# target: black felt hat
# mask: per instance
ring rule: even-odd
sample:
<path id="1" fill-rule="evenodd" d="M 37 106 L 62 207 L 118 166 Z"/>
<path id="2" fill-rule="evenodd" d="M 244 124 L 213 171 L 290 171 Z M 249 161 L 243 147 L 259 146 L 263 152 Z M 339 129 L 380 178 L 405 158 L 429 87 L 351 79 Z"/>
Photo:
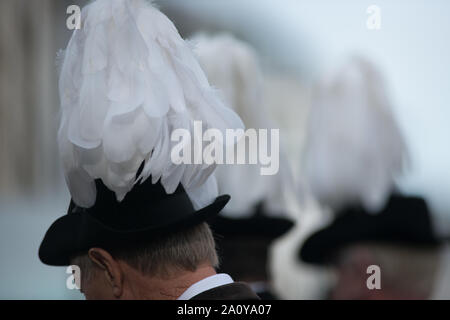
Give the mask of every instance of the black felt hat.
<path id="1" fill-rule="evenodd" d="M 392 195 L 386 206 L 380 213 L 372 214 L 366 212 L 363 208 L 359 207 L 348 208 L 337 214 L 337 218 L 327 227 L 311 235 L 303 244 L 299 252 L 299 258 L 305 262 L 317 264 L 324 264 L 328 263 L 336 252 L 340 249 L 351 244 L 365 242 L 384 243 L 391 243 L 415 246 L 433 246 L 438 245 L 440 241 L 435 236 L 432 227 L 430 214 L 426 203 L 423 199 L 415 197 L 405 197 L 398 195 Z"/>
<path id="2" fill-rule="evenodd" d="M 128 193 L 122 202 L 118 202 L 114 193 L 107 188 L 100 179 L 96 181 L 97 195 L 95 206 L 88 208 L 81 208 L 71 202 L 68 213 L 55 221 L 50 227 L 46 233 L 39 249 L 39 257 L 44 264 L 60 266 L 70 265 L 70 259 L 73 255 L 93 247 L 111 248 L 128 244 L 136 244 L 163 236 L 200 223 L 219 213 L 231 198 L 227 195 L 218 196 L 213 203 L 199 210 L 195 210 L 181 183 L 173 194 L 167 194 L 160 182 L 153 185 L 150 178 L 141 184 L 136 184 L 132 191 Z"/>
<path id="3" fill-rule="evenodd" d="M 267 273 L 267 265 L 269 248 L 273 241 L 290 230 L 294 224 L 291 220 L 282 217 L 268 216 L 264 209 L 262 201 L 255 207 L 251 216 L 244 218 L 233 218 L 227 217 L 221 214 L 213 217 L 209 222 L 211 227 L 216 237 L 216 241 L 219 255 L 222 261 L 218 272 L 223 272 L 228 273 L 237 279 L 244 280 L 260 281 L 269 277 Z"/>
<path id="4" fill-rule="evenodd" d="M 225 216 L 223 214 L 215 216 L 210 222 L 211 227 L 217 234 L 225 236 L 245 236 L 250 237 L 254 236 L 266 238 L 270 240 L 274 240 L 287 232 L 292 228 L 294 224 L 292 220 L 285 218 L 281 214 L 277 216 L 275 215 L 270 216 L 265 213 L 264 205 L 262 201 L 255 206 L 255 207 L 251 216 L 244 218 L 233 218 Z"/>

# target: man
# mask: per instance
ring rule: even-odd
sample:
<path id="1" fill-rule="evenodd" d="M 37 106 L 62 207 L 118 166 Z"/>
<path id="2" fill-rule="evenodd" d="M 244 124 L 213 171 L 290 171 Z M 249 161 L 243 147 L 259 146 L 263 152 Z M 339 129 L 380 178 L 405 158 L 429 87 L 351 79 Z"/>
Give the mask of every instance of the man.
<path id="1" fill-rule="evenodd" d="M 337 279 L 330 292 L 330 299 L 363 299 L 367 300 L 378 299 L 429 299 L 433 294 L 437 281 L 442 249 L 441 245 L 442 240 L 437 238 L 433 232 L 430 213 L 424 200 L 416 197 L 405 197 L 397 194 L 390 197 L 386 206 L 382 211 L 375 214 L 368 213 L 362 206 L 351 206 L 339 212 L 336 219 L 327 227 L 314 233 L 303 244 L 298 256 L 304 261 L 313 265 L 330 266 L 335 270 Z"/>
<path id="2" fill-rule="evenodd" d="M 201 121 L 203 126 L 224 131 L 229 128 L 242 128 L 242 121 L 216 97 L 198 63 L 170 20 L 144 0 L 96 0 L 83 9 L 81 29 L 75 31 L 64 55 L 59 81 L 61 104 L 61 123 L 58 135 L 60 153 L 66 179 L 72 198 L 67 215 L 56 220 L 46 233 L 39 250 L 39 257 L 43 263 L 58 266 L 76 264 L 81 268 L 81 287 L 87 299 L 259 299 L 245 284 L 234 283 L 230 276 L 216 273 L 217 259 L 213 237 L 206 221 L 220 212 L 230 199 L 228 195 L 218 196 L 217 185 L 212 175 L 215 165 L 179 163 L 172 162 L 171 153 L 175 144 L 170 134 L 179 127 L 192 132 L 193 121 Z"/>
<path id="3" fill-rule="evenodd" d="M 272 289 L 271 277 L 269 273 L 269 250 L 272 243 L 288 231 L 294 225 L 287 214 L 288 210 L 286 204 L 287 194 L 294 189 L 287 160 L 281 151 L 280 158 L 282 164 L 279 171 L 275 175 L 263 176 L 260 171 L 263 165 L 220 165 L 214 173 L 217 179 L 219 190 L 232 196 L 227 208 L 211 221 L 211 227 L 218 237 L 219 253 L 223 260 L 220 269 L 231 274 L 234 278 L 247 282 L 262 299 L 274 299 L 276 296 Z M 251 46 L 229 34 L 221 34 L 210 36 L 199 34 L 191 39 L 195 46 L 194 51 L 211 84 L 223 91 L 225 99 L 244 121 L 247 129 L 267 129 L 271 127 L 268 114 L 264 104 L 265 100 L 262 83 L 262 72 L 257 54 Z M 249 150 L 245 156 L 251 158 Z"/>
<path id="4" fill-rule="evenodd" d="M 72 203 L 67 215 L 57 220 L 49 229 L 40 248 L 40 257 L 43 262 L 52 265 L 78 265 L 81 271 L 81 290 L 87 299 L 231 299 L 253 300 L 258 298 L 246 285 L 234 282 L 228 274 L 216 274 L 215 269 L 218 265 L 214 239 L 208 225 L 204 220 L 218 213 L 228 200 L 229 196 L 223 196 L 214 203 L 198 212 L 194 211 L 186 194 L 181 185 L 174 194 L 167 195 L 160 183 L 154 184 L 148 179 L 144 184 L 138 185 L 119 203 L 112 192 L 97 180 L 98 196 L 96 205 L 88 209 L 78 207 Z"/>
<path id="5" fill-rule="evenodd" d="M 317 232 L 304 242 L 300 256 L 304 262 L 334 267 L 337 274 L 337 284 L 332 288 L 331 297 L 337 299 L 422 299 L 430 296 L 439 259 L 439 242 L 434 235 L 427 206 L 424 199 L 404 196 L 398 193 L 396 183 L 398 176 L 403 173 L 408 155 L 406 144 L 391 107 L 383 77 L 374 65 L 365 59 L 354 57 L 341 68 L 325 77 L 314 90 L 305 155 L 305 170 L 310 190 L 321 205 L 332 210 L 336 217 L 330 226 Z"/>

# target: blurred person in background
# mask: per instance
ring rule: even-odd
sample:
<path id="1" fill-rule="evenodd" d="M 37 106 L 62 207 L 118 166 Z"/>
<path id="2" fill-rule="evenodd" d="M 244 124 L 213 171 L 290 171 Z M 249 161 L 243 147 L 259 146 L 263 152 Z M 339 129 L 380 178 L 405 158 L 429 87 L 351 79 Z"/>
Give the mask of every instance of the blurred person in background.
<path id="1" fill-rule="evenodd" d="M 329 299 L 368 299 L 424 299 L 437 298 L 436 292 L 441 289 L 443 277 L 439 274 L 443 272 L 448 273 L 448 263 L 445 258 L 445 252 L 442 239 L 437 238 L 432 227 L 431 215 L 423 199 L 411 197 L 407 198 L 395 195 L 389 199 L 388 203 L 382 211 L 375 214 L 368 213 L 362 206 L 349 207 L 340 211 L 336 219 L 328 226 L 316 232 L 306 239 L 301 248 L 300 257 L 304 262 L 316 265 L 333 267 L 336 273 L 336 282 L 330 287 Z M 448 286 L 448 278 L 444 284 Z"/>
<path id="2" fill-rule="evenodd" d="M 432 229 L 432 220 L 425 200 L 419 197 L 407 197 L 400 193 L 395 182 L 404 169 L 407 159 L 407 149 L 401 132 L 393 115 L 383 79 L 373 65 L 364 59 L 355 57 L 337 71 L 324 78 L 314 91 L 305 154 L 305 174 L 311 192 L 322 206 L 331 210 L 336 218 L 328 226 L 313 234 L 303 242 L 300 254 L 302 260 L 309 263 L 334 266 L 337 272 L 337 283 L 332 287 L 330 297 L 336 299 L 424 299 L 430 297 L 439 263 L 439 240 Z M 368 268 L 371 264 L 381 268 L 381 289 L 371 290 L 366 283 Z"/>
<path id="3" fill-rule="evenodd" d="M 286 193 L 293 191 L 293 184 L 288 163 L 281 149 L 279 171 L 274 175 L 263 176 L 260 171 L 262 164 L 220 165 L 215 172 L 220 192 L 225 192 L 231 195 L 232 199 L 226 209 L 210 223 L 217 236 L 219 254 L 223 260 L 220 270 L 230 274 L 236 279 L 249 283 L 262 299 L 276 299 L 272 288 L 268 264 L 269 248 L 272 242 L 284 234 L 294 225 L 289 217 L 286 202 Z M 272 128 L 266 107 L 262 81 L 263 77 L 256 52 L 251 46 L 229 34 L 221 34 L 213 36 L 198 34 L 191 39 L 200 63 L 206 73 L 210 83 L 221 91 L 225 100 L 240 116 L 246 128 L 255 130 Z M 270 141 L 271 145 L 280 141 Z M 249 151 L 245 151 L 248 159 Z"/>

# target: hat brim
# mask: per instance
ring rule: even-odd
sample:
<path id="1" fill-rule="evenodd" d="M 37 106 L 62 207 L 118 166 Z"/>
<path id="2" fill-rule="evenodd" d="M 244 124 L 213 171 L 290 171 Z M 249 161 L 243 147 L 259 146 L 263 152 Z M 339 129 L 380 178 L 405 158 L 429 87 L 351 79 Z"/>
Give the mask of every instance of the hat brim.
<path id="1" fill-rule="evenodd" d="M 294 224 L 291 220 L 284 218 L 261 216 L 254 216 L 247 218 L 234 218 L 226 217 L 222 215 L 218 215 L 211 220 L 211 228 L 218 234 L 231 237 L 236 236 L 257 237 L 266 238 L 272 240 L 278 238 L 291 230 Z"/>
<path id="2" fill-rule="evenodd" d="M 45 264 L 55 266 L 65 266 L 70 265 L 70 260 L 73 255 L 93 247 L 101 247 L 106 248 L 124 244 L 137 244 L 181 230 L 201 223 L 216 215 L 223 209 L 230 199 L 229 195 L 223 195 L 216 198 L 213 203 L 201 209 L 189 214 L 184 215 L 181 219 L 160 225 L 145 226 L 139 229 L 127 230 L 117 230 L 107 226 L 87 213 L 73 214 L 68 214 L 57 219 L 50 227 L 46 233 L 39 249 L 39 258 Z"/>
<path id="3" fill-rule="evenodd" d="M 391 196 L 386 207 L 381 213 L 371 214 L 360 208 L 351 209 L 341 214 L 328 226 L 314 233 L 307 238 L 298 252 L 299 259 L 308 263 L 320 265 L 333 264 L 335 256 L 342 248 L 358 243 L 381 243 L 420 247 L 430 247 L 439 245 L 440 241 L 433 234 L 430 217 L 426 204 L 423 199 L 411 197 Z"/>
<path id="4" fill-rule="evenodd" d="M 380 234 L 371 227 L 363 228 L 367 226 L 360 226 L 360 231 L 355 232 L 355 230 L 334 225 L 327 229 L 321 230 L 307 238 L 298 252 L 299 259 L 307 263 L 319 265 L 324 265 L 333 264 L 335 256 L 341 249 L 353 244 L 360 243 L 380 243 L 419 247 L 431 247 L 439 244 L 439 241 L 432 239 L 424 239 L 404 238 Z"/>

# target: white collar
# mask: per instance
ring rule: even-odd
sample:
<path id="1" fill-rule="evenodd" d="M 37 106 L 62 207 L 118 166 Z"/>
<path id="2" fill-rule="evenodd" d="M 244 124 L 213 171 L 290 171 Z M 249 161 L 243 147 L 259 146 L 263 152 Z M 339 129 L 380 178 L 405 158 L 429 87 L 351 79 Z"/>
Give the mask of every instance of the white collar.
<path id="1" fill-rule="evenodd" d="M 220 274 L 216 274 L 203 279 L 195 283 L 188 288 L 177 300 L 188 300 L 197 295 L 213 288 L 235 282 L 228 274 L 222 273 Z"/>

